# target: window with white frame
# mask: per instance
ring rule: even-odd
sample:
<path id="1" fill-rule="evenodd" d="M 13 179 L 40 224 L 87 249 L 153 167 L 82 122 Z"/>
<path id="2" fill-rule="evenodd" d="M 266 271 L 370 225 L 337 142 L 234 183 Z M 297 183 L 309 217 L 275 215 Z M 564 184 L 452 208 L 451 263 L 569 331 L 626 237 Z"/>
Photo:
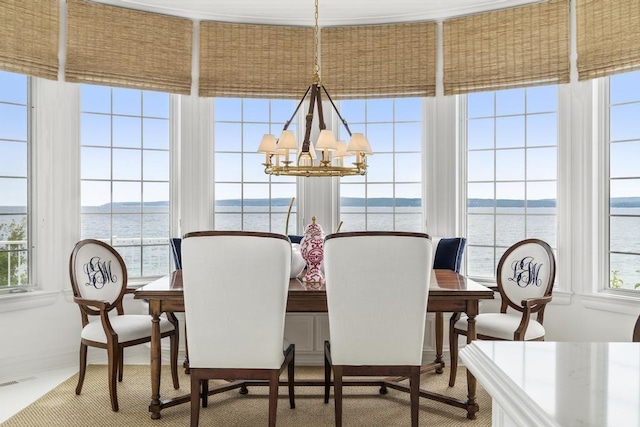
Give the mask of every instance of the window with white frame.
<path id="1" fill-rule="evenodd" d="M 608 151 L 608 189 L 609 219 L 608 223 L 609 245 L 609 287 L 615 289 L 620 288 L 640 291 L 640 71 L 614 75 L 609 78 L 607 143 Z"/>
<path id="2" fill-rule="evenodd" d="M 99 239 L 115 247 L 124 259 L 130 278 L 166 275 L 170 270 L 169 236 L 170 232 L 169 203 L 170 156 L 170 95 L 165 93 L 87 85 L 81 85 L 81 237 Z"/>
<path id="3" fill-rule="evenodd" d="M 422 169 L 423 112 L 421 98 L 353 100 L 342 100 L 339 105 L 341 114 L 348 123 L 351 131 L 366 134 L 375 155 L 367 157 L 368 167 L 366 176 L 344 177 L 340 179 L 340 220 L 344 222 L 340 231 L 385 230 L 410 231 L 423 232 Z M 348 136 L 345 129 L 341 128 L 339 132 L 340 139 L 344 139 L 348 144 Z M 346 163 L 351 158 L 345 158 Z"/>
<path id="4" fill-rule="evenodd" d="M 290 119 L 296 107 L 296 101 L 277 99 L 229 98 L 215 98 L 214 103 L 214 164 L 215 184 L 214 225 L 216 230 L 239 230 L 273 232 L 285 234 L 297 234 L 297 201 L 292 207 L 287 231 L 285 231 L 289 206 L 297 191 L 297 182 L 295 177 L 266 175 L 264 171 L 265 155 L 256 152 L 264 134 L 280 135 L 285 122 Z M 288 129 L 297 134 L 297 124 L 294 118 Z"/>
<path id="5" fill-rule="evenodd" d="M 29 78 L 24 75 L 0 71 L 0 290 L 28 285 L 30 280 L 29 273 L 30 252 L 29 216 L 30 208 L 29 203 L 30 135 L 30 103 Z"/>
<path id="6" fill-rule="evenodd" d="M 538 238 L 547 242 L 555 250 L 557 246 L 557 168 L 558 124 L 558 86 L 539 86 L 535 87 L 468 94 L 463 114 L 466 131 L 463 135 L 466 142 L 466 213 L 465 217 L 467 242 L 466 261 L 467 274 L 472 277 L 493 279 L 500 258 L 509 246 L 526 238 Z"/>

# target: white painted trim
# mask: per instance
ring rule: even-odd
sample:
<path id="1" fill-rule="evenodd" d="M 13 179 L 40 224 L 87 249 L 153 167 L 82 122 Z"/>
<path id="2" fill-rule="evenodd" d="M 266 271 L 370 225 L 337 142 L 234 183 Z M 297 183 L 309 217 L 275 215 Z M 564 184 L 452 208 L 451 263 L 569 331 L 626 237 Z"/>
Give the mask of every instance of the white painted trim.
<path id="1" fill-rule="evenodd" d="M 61 291 L 40 291 L 36 290 L 22 293 L 12 294 L 6 294 L 0 295 L 0 313 L 4 313 L 13 311 L 30 309 L 52 305 L 56 302 Z"/>
<path id="2" fill-rule="evenodd" d="M 583 306 L 590 309 L 606 311 L 621 314 L 627 314 L 637 316 L 640 312 L 640 296 L 634 295 L 630 295 L 617 291 L 603 291 L 596 293 L 583 295 L 579 296 Z"/>
<path id="3" fill-rule="evenodd" d="M 33 375 L 37 373 L 60 368 L 72 367 L 78 365 L 78 357 L 79 345 L 71 347 L 69 346 L 58 350 L 54 352 L 48 351 L 41 351 L 26 355 L 23 354 L 7 358 L 0 359 L 0 371 L 4 374 L 0 379 L 0 383 L 21 378 L 28 375 Z"/>

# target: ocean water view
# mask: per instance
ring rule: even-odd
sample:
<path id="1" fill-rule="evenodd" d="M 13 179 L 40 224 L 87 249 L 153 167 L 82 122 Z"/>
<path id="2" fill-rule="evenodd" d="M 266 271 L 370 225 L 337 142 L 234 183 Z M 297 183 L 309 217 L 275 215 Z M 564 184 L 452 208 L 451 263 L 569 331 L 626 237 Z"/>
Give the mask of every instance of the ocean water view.
<path id="1" fill-rule="evenodd" d="M 126 262 L 130 277 L 165 275 L 170 271 L 172 261 L 168 240 L 169 223 L 168 202 L 152 203 L 120 203 L 112 206 L 82 207 L 81 238 L 91 237 L 106 241 L 117 247 Z M 526 215 L 524 205 L 492 208 L 478 203 L 469 203 L 467 219 L 467 274 L 478 277 L 493 277 L 499 258 L 510 245 L 525 238 L 534 237 L 547 241 L 553 248 L 557 248 L 556 207 L 526 207 Z M 616 286 L 633 289 L 640 281 L 640 207 L 615 207 L 611 209 L 610 235 L 612 252 L 610 262 L 611 277 Z M 421 206 L 415 206 L 415 201 L 404 202 L 412 206 L 383 206 L 383 200 L 366 207 L 363 201 L 342 202 L 341 217 L 344 223 L 340 231 L 371 230 L 385 230 L 422 231 Z M 245 201 L 244 209 L 238 200 L 215 203 L 215 229 L 284 232 L 289 202 L 274 201 L 270 204 L 259 201 Z M 25 239 L 8 241 L 6 231 L 9 224 L 20 224 L 25 217 L 23 207 L 0 207 L 0 251 L 15 250 L 26 251 Z M 297 214 L 294 209 L 291 216 L 288 234 L 296 234 Z M 325 227 L 325 233 L 333 232 Z"/>

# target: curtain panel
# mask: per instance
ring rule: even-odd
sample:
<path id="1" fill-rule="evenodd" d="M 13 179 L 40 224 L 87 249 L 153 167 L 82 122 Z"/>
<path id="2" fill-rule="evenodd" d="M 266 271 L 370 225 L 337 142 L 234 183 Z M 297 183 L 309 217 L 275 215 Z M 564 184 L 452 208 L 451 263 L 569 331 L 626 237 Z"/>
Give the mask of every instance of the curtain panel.
<path id="1" fill-rule="evenodd" d="M 301 98 L 308 86 L 312 83 L 314 54 L 314 33 L 312 28 L 284 26 L 239 24 L 208 21 L 200 23 L 200 42 L 199 95 L 205 97 L 262 97 Z"/>
<path id="2" fill-rule="evenodd" d="M 321 29 L 321 78 L 330 94 L 338 99 L 410 96 L 435 96 L 436 86 L 436 60 L 437 24 L 433 21 L 420 23 L 331 27 Z"/>
<path id="3" fill-rule="evenodd" d="M 578 65 L 579 80 L 593 79 L 616 73 L 636 70 L 640 68 L 640 0 L 578 0 L 576 9 L 577 19 L 577 35 Z"/>
<path id="4" fill-rule="evenodd" d="M 568 0 L 551 0 L 543 2 L 447 20 L 443 22 L 444 89 L 445 95 L 451 95 L 471 92 L 550 84 L 568 83 L 570 79 L 570 5 Z"/>
<path id="5" fill-rule="evenodd" d="M 1 0 L 0 5 L 0 69 L 8 71 L 56 80 L 59 66 L 58 55 L 59 23 L 59 0 Z"/>
<path id="6" fill-rule="evenodd" d="M 190 94 L 192 80 L 191 75 L 193 24 L 191 20 L 94 3 L 82 0 L 68 0 L 68 10 L 67 56 L 65 74 L 65 80 L 72 82 L 124 87 L 184 94 Z"/>

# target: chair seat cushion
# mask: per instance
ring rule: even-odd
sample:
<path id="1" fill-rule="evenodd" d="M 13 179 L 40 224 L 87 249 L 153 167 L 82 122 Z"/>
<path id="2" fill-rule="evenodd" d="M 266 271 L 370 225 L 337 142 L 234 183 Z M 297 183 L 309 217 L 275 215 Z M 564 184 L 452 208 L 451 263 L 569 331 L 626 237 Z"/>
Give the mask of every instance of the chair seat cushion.
<path id="1" fill-rule="evenodd" d="M 514 340 L 514 334 L 522 319 L 522 315 L 513 313 L 484 313 L 476 316 L 476 331 L 477 335 L 482 335 L 504 340 Z M 545 333 L 544 327 L 537 320 L 530 319 L 525 335 L 525 340 L 532 340 L 544 337 Z M 468 327 L 467 316 L 463 316 L 455 324 L 455 329 L 461 330 L 466 332 Z"/>
<path id="2" fill-rule="evenodd" d="M 110 316 L 110 321 L 113 328 L 117 334 L 119 343 L 136 340 L 151 336 L 152 318 L 150 315 L 120 315 L 116 316 Z M 84 327 L 81 334 L 82 339 L 103 343 L 107 343 L 106 335 L 100 319 L 97 317 Z M 172 331 L 175 327 L 165 318 L 160 316 L 160 329 L 161 333 Z"/>

